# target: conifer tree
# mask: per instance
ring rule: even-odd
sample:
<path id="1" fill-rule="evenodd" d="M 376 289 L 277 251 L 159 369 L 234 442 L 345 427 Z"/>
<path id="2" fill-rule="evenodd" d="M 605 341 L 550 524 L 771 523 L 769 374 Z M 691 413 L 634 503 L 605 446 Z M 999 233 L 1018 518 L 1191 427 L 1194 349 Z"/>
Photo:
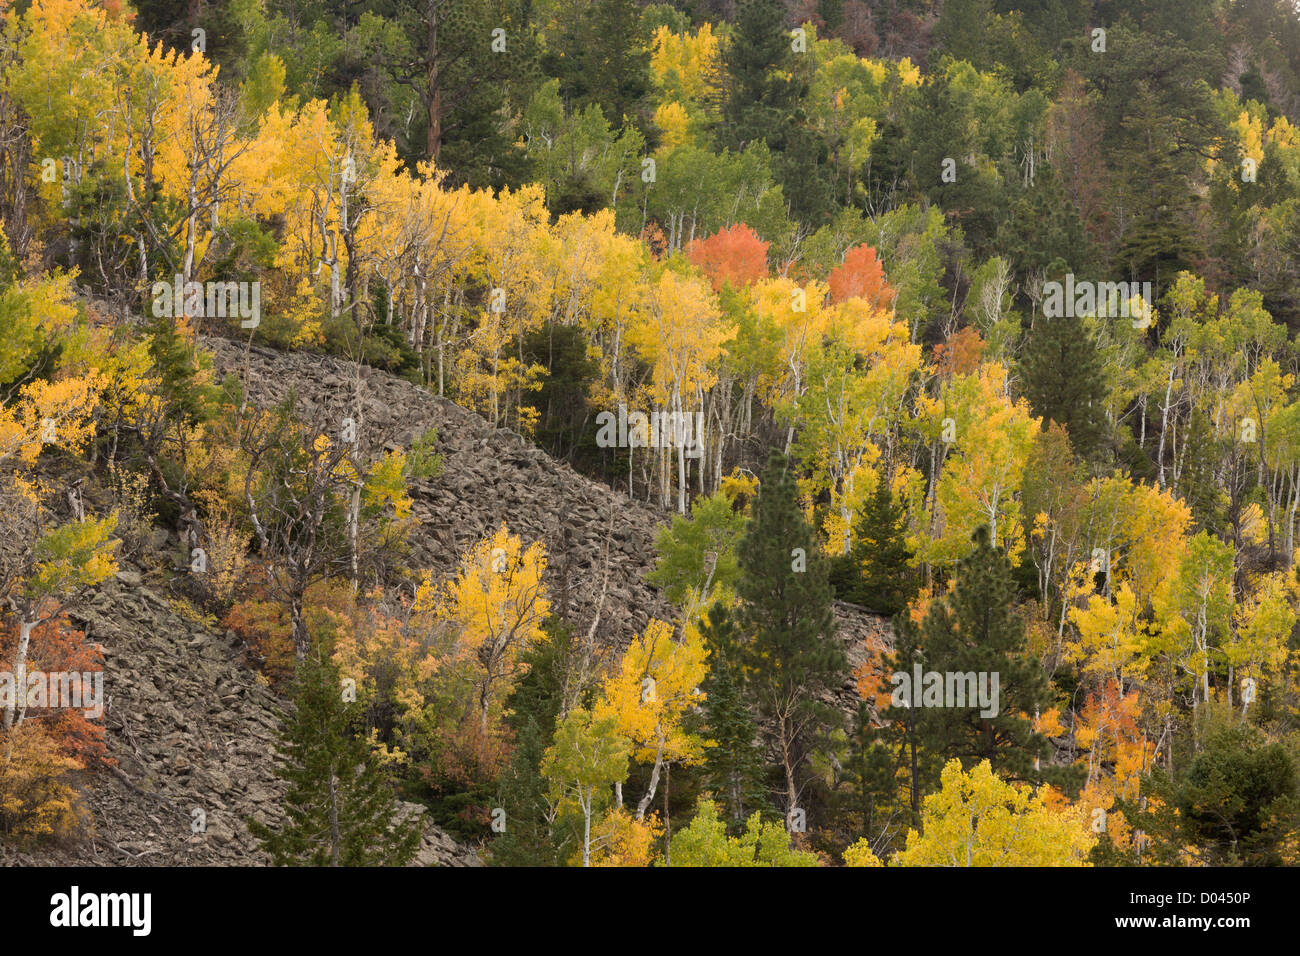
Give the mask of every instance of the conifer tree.
<path id="1" fill-rule="evenodd" d="M 723 53 L 724 81 L 726 85 L 723 120 L 718 132 L 723 145 L 739 148 L 761 139 L 767 140 L 771 146 L 779 137 L 780 124 L 794 108 L 797 90 L 790 78 L 789 59 L 791 55 L 790 38 L 784 27 L 784 12 L 780 0 L 740 0 L 731 38 Z"/>
<path id="2" fill-rule="evenodd" d="M 250 818 L 247 825 L 277 866 L 353 866 L 404 865 L 415 855 L 420 837 L 419 817 L 396 822 L 394 792 L 379 759 L 365 739 L 354 736 L 352 729 L 360 720 L 359 704 L 345 702 L 339 668 L 318 648 L 299 660 L 293 688 L 294 711 L 283 732 L 283 753 L 288 762 L 278 773 L 290 785 L 284 800 L 288 820 L 278 831 Z"/>
<path id="3" fill-rule="evenodd" d="M 930 605 L 920 629 L 923 672 L 974 674 L 980 679 L 998 680 L 994 715 L 985 717 L 980 706 L 932 706 L 920 688 L 912 687 L 913 699 L 918 702 L 916 721 L 920 744 L 939 764 L 958 757 L 966 768 L 987 758 L 995 770 L 1012 780 L 1065 782 L 1043 765 L 1050 752 L 1050 742 L 1033 728 L 1032 720 L 1052 704 L 1049 683 L 1037 660 L 1028 651 L 1024 622 L 1015 611 L 1013 571 L 1004 551 L 991 545 L 988 529 L 982 525 L 974 534 L 975 550 L 958 564 L 951 593 Z M 939 780 L 928 773 L 930 790 Z"/>
<path id="4" fill-rule="evenodd" d="M 748 815 L 765 803 L 762 787 L 762 758 L 756 746 L 757 731 L 753 715 L 745 699 L 739 662 L 740 652 L 735 625 L 724 605 L 717 603 L 712 606 L 701 630 L 709 652 L 709 674 L 701 686 L 704 693 L 705 737 L 715 743 L 707 750 L 704 772 L 706 786 L 713 790 L 730 828 L 740 828 Z"/>
<path id="5" fill-rule="evenodd" d="M 837 562 L 839 574 L 833 579 L 839 598 L 891 617 L 900 612 L 915 595 L 919 584 L 916 573 L 908 564 L 912 554 L 906 543 L 907 528 L 905 513 L 894 500 L 887 483 L 882 480 L 862 510 L 854 531 L 854 540 L 846 561 Z"/>
<path id="6" fill-rule="evenodd" d="M 1104 402 L 1107 393 L 1105 361 L 1082 317 L 1066 315 L 1038 318 L 1026 344 L 1021 362 L 1021 375 L 1024 393 L 1036 415 L 1065 427 L 1075 453 L 1083 460 L 1095 460 L 1102 451 L 1107 431 Z"/>
<path id="7" fill-rule="evenodd" d="M 507 722 L 515 734 L 515 749 L 499 783 L 498 805 L 504 810 L 504 830 L 492 839 L 491 863 L 501 866 L 558 866 L 572 850 L 569 831 L 556 827 L 548 783 L 541 771 L 542 760 L 554 737 L 556 722 L 561 710 L 573 639 L 570 630 L 557 618 L 551 618 L 545 626 L 550 639 L 527 649 L 521 658 L 528 670 L 509 697 Z"/>
<path id="8" fill-rule="evenodd" d="M 942 764 L 928 748 L 923 746 L 920 723 L 923 711 L 911 707 L 907 700 L 895 695 L 881 713 L 884 726 L 877 735 L 897 756 L 908 782 L 908 800 L 912 826 L 920 828 L 922 804 L 927 780 L 937 779 Z M 894 652 L 883 658 L 883 672 L 885 676 L 885 689 L 889 690 L 889 677 L 895 674 L 913 674 L 915 665 L 920 664 L 924 670 L 924 656 L 920 643 L 920 627 L 904 612 L 893 620 Z"/>
<path id="9" fill-rule="evenodd" d="M 898 756 L 882 729 L 875 726 L 871 710 L 865 701 L 860 701 L 847 756 L 843 763 L 842 771 L 847 793 L 838 803 L 859 838 L 865 838 L 878 855 L 906 832 L 906 805 L 901 805 L 897 774 L 900 766 Z"/>
<path id="10" fill-rule="evenodd" d="M 554 49 L 543 58 L 542 65 L 546 72 L 561 79 L 561 95 L 573 111 L 592 103 L 600 106 L 605 119 L 614 127 L 638 124 L 650 84 L 650 37 L 634 0 L 582 0 L 570 5 L 564 17 L 565 33 L 557 39 Z"/>
<path id="11" fill-rule="evenodd" d="M 741 599 L 738 622 L 742 637 L 747 692 L 757 707 L 778 758 L 784 780 L 786 812 L 798 806 L 805 762 L 825 732 L 832 728 L 838 717 L 834 707 L 821 700 L 840 688 L 847 671 L 847 658 L 835 635 L 831 593 L 826 564 L 812 530 L 799 507 L 794 479 L 786 456 L 774 449 L 762 474 L 750 524 L 739 549 L 741 574 L 736 588 Z"/>

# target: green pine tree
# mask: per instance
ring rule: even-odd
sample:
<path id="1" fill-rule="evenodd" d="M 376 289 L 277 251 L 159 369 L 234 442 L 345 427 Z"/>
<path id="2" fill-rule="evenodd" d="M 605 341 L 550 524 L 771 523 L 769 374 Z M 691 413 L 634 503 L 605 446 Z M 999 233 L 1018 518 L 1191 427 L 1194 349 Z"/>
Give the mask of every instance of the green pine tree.
<path id="1" fill-rule="evenodd" d="M 786 456 L 774 449 L 762 474 L 750 524 L 739 550 L 740 562 L 738 625 L 742 635 L 746 690 L 757 707 L 781 768 L 786 813 L 797 806 L 804 783 L 806 761 L 843 716 L 822 699 L 839 689 L 847 675 L 847 657 L 835 634 L 832 597 L 825 559 L 797 501 L 795 481 Z"/>
<path id="2" fill-rule="evenodd" d="M 705 692 L 704 715 L 704 736 L 716 744 L 707 750 L 703 775 L 705 786 L 714 792 L 730 828 L 738 831 L 752 812 L 766 806 L 762 785 L 762 756 L 757 747 L 757 730 L 753 714 L 745 699 L 740 666 L 740 648 L 735 625 L 725 606 L 718 602 L 711 607 L 701 629 L 709 654 L 709 673 L 701 688 Z"/>
<path id="3" fill-rule="evenodd" d="M 843 780 L 847 787 L 847 793 L 838 803 L 852 829 L 850 844 L 861 838 L 869 840 L 877 856 L 885 855 L 898 845 L 900 838 L 906 834 L 908 820 L 907 805 L 900 805 L 897 778 L 899 755 L 891 745 L 887 732 L 877 726 L 869 706 L 864 700 L 859 706 L 853 733 L 849 739 L 849 752 L 842 768 Z"/>
<path id="4" fill-rule="evenodd" d="M 740 0 L 730 40 L 723 51 L 722 78 L 725 85 L 722 118 L 717 134 L 721 145 L 737 149 L 762 139 L 773 145 L 782 138 L 782 125 L 794 109 L 797 98 L 797 88 L 792 80 L 790 35 L 785 29 L 783 8 L 779 0 Z"/>
<path id="5" fill-rule="evenodd" d="M 792 48 L 792 34 L 786 27 L 786 11 L 780 0 L 738 0 L 734 28 L 723 52 L 721 123 L 714 130 L 718 145 L 737 152 L 761 140 L 769 146 L 772 170 L 796 220 L 821 226 L 834 212 L 834 172 L 826 142 L 808 124 L 801 102 L 808 88 L 811 54 L 796 54 Z"/>
<path id="6" fill-rule="evenodd" d="M 982 525 L 974 534 L 975 550 L 958 564 L 951 593 L 932 603 L 920 627 L 923 672 L 987 675 L 990 685 L 994 674 L 999 684 L 992 716 L 984 716 L 978 703 L 965 707 L 917 706 L 916 721 L 920 746 L 936 758 L 921 781 L 930 789 L 938 786 L 937 768 L 956 756 L 967 769 L 987 758 L 995 771 L 1012 780 L 1042 781 L 1068 785 L 1073 775 L 1046 765 L 1051 749 L 1050 742 L 1033 728 L 1032 719 L 1052 705 L 1050 684 L 1037 659 L 1029 654 L 1024 622 L 1014 607 L 1015 593 L 1012 567 L 1004 551 L 991 545 L 988 529 Z M 912 687 L 913 700 L 925 704 L 921 688 Z"/>
<path id="7" fill-rule="evenodd" d="M 1300 821 L 1300 771 L 1292 750 L 1221 703 L 1211 703 L 1199 714 L 1194 731 L 1176 748 L 1181 751 L 1173 762 L 1175 770 L 1160 767 L 1142 779 L 1141 796 L 1146 799 L 1120 804 L 1127 818 L 1151 839 L 1141 858 L 1133 854 L 1127 862 L 1136 864 L 1183 865 L 1185 847 L 1196 846 L 1203 863 L 1213 866 L 1281 866 Z M 1100 860 L 1112 848 L 1104 845 L 1093 857 Z"/>
<path id="8" fill-rule="evenodd" d="M 368 742 L 352 733 L 361 716 L 359 704 L 344 701 L 340 672 L 323 650 L 316 650 L 299 660 L 292 694 L 295 706 L 283 732 L 282 752 L 288 762 L 278 773 L 290 785 L 284 801 L 288 819 L 278 831 L 250 818 L 247 825 L 277 866 L 355 866 L 404 865 L 415 855 L 420 837 L 419 817 L 395 822 L 395 793 L 384 769 Z"/>
<path id="9" fill-rule="evenodd" d="M 880 715 L 883 725 L 877 736 L 903 766 L 908 782 L 909 825 L 920 829 L 922 799 L 927 790 L 927 781 L 938 780 L 942 764 L 931 748 L 923 744 L 921 723 L 922 711 L 909 705 L 906 699 L 895 694 Z M 882 661 L 886 689 L 893 674 L 913 674 L 915 665 L 920 664 L 925 669 L 924 653 L 920 644 L 921 630 L 907 614 L 898 614 L 893 621 L 894 647 L 892 654 L 886 655 Z"/>
<path id="10" fill-rule="evenodd" d="M 1038 316 L 1022 355 L 1020 369 L 1024 393 L 1036 415 L 1065 427 L 1072 447 L 1079 459 L 1095 461 L 1103 453 L 1108 429 L 1103 400 L 1108 392 L 1105 362 L 1093 335 L 1082 316 Z"/>
<path id="11" fill-rule="evenodd" d="M 639 125 L 650 88 L 650 35 L 637 4 L 630 0 L 578 0 L 568 4 L 563 25 L 566 31 L 542 60 L 542 66 L 548 75 L 560 78 L 562 98 L 573 112 L 591 104 L 598 105 L 611 126 Z"/>
<path id="12" fill-rule="evenodd" d="M 848 555 L 834 560 L 833 583 L 836 587 L 837 597 L 891 617 L 903 610 L 919 589 L 920 579 L 908 563 L 913 554 L 906 544 L 907 529 L 905 512 L 895 501 L 887 483 L 882 480 L 862 510 L 854 528 L 853 543 Z"/>
<path id="13" fill-rule="evenodd" d="M 504 810 L 504 831 L 494 836 L 491 845 L 491 863 L 498 866 L 560 866 L 573 850 L 566 830 L 555 827 L 548 783 L 540 771 L 542 760 L 554 737 L 556 721 L 561 710 L 572 645 L 571 631 L 556 617 L 546 623 L 550 639 L 525 652 L 523 662 L 528 669 L 507 701 L 507 723 L 515 734 L 515 748 L 498 784 L 498 806 Z"/>

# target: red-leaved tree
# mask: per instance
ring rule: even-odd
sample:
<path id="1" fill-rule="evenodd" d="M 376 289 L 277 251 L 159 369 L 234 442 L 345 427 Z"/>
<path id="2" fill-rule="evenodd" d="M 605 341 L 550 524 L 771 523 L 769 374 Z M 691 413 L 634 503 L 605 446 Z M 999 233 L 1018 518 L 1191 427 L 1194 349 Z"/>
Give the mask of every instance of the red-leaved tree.
<path id="1" fill-rule="evenodd" d="M 873 247 L 863 244 L 847 251 L 842 264 L 830 272 L 828 279 L 832 302 L 837 304 L 856 297 L 865 300 L 877 308 L 888 308 L 897 293 L 886 283 L 882 264 Z"/>
<path id="2" fill-rule="evenodd" d="M 687 248 L 688 259 L 708 276 L 716 292 L 726 283 L 736 288 L 756 282 L 767 275 L 767 252 L 770 244 L 764 241 L 746 224 L 739 223 L 731 227 L 726 228 L 705 239 L 692 241 Z"/>

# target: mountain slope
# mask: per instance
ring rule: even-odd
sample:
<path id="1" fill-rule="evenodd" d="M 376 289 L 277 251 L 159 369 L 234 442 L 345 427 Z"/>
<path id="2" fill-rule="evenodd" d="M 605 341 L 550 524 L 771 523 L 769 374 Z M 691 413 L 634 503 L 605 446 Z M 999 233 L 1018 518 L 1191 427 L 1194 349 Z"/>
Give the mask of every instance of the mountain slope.
<path id="1" fill-rule="evenodd" d="M 242 821 L 248 815 L 277 820 L 284 787 L 275 774 L 280 699 L 248 664 L 237 637 L 186 615 L 187 605 L 169 600 L 166 572 L 127 568 L 70 607 L 73 621 L 105 649 L 106 748 L 118 765 L 86 780 L 86 799 L 97 835 L 82 844 L 25 854 L 0 848 L 0 863 L 108 865 L 229 865 L 267 862 Z M 454 570 L 462 551 L 503 522 L 526 542 L 543 541 L 549 557 L 547 577 L 557 612 L 564 610 L 576 632 L 586 634 L 596 617 L 595 642 L 606 655 L 623 648 L 654 617 L 671 619 L 674 609 L 642 576 L 654 565 L 654 533 L 670 516 L 574 472 L 509 430 L 495 428 L 478 415 L 389 374 L 328 357 L 244 347 L 222 339 L 203 339 L 219 371 L 242 372 L 246 361 L 250 401 L 265 408 L 295 394 L 301 414 L 338 406 L 361 381 L 361 418 L 373 448 L 407 444 L 435 426 L 444 472 L 412 487 L 413 511 L 420 521 L 411 538 L 413 564 L 446 575 Z M 836 606 L 837 623 L 854 665 L 864 660 L 867 639 L 890 640 L 886 621 L 841 601 Z M 420 864 L 476 865 L 478 856 L 426 821 Z M 847 710 L 856 704 L 856 691 L 848 680 L 838 696 Z M 175 536 L 158 529 L 155 551 L 177 547 Z M 193 833 L 197 809 L 205 817 L 205 832 Z"/>

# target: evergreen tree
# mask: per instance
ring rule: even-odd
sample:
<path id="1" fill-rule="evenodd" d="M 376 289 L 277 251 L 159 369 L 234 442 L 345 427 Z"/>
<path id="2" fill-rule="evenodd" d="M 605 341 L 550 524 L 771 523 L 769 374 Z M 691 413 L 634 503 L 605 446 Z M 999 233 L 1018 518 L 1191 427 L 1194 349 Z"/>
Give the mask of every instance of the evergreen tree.
<path id="1" fill-rule="evenodd" d="M 762 138 L 775 148 L 781 137 L 781 127 L 793 110 L 797 97 L 797 90 L 792 80 L 790 37 L 784 26 L 784 10 L 779 0 L 739 0 L 731 38 L 723 53 L 723 80 L 725 84 L 722 123 L 716 131 L 721 145 L 739 149 Z"/>
<path id="2" fill-rule="evenodd" d="M 1223 518 L 1223 506 L 1227 497 L 1220 492 L 1227 476 L 1217 474 L 1221 462 L 1230 450 L 1214 433 L 1212 420 L 1204 410 L 1194 408 L 1189 411 L 1186 425 L 1182 461 L 1175 491 L 1191 510 L 1195 528 L 1218 534 L 1232 534 Z"/>
<path id="3" fill-rule="evenodd" d="M 833 560 L 834 568 L 832 582 L 836 587 L 837 597 L 891 617 L 903 610 L 919 589 L 918 577 L 908 563 L 912 554 L 906 543 L 907 526 L 905 512 L 895 501 L 887 483 L 882 480 L 862 511 L 855 526 L 852 546 L 847 556 Z"/>
<path id="4" fill-rule="evenodd" d="M 878 733 L 879 739 L 895 753 L 908 781 L 908 799 L 911 827 L 920 828 L 922 799 L 926 791 L 926 781 L 938 780 L 942 763 L 929 747 L 923 746 L 920 723 L 923 712 L 918 708 L 912 708 L 906 699 L 894 694 L 880 715 L 884 726 Z M 898 614 L 893 621 L 894 653 L 883 656 L 882 663 L 885 690 L 889 689 L 891 676 L 897 674 L 913 674 L 915 665 L 925 666 L 920 641 L 920 629 L 907 614 Z"/>
<path id="5" fill-rule="evenodd" d="M 982 525 L 974 534 L 975 550 L 958 564 L 951 593 L 931 604 L 920 627 L 922 673 L 969 674 L 998 683 L 993 716 L 985 716 L 977 701 L 966 707 L 928 705 L 922 688 L 912 687 L 919 741 L 940 766 L 956 756 L 968 769 L 986 758 L 995 770 L 1011 780 L 1038 781 L 1046 779 L 1065 785 L 1072 774 L 1055 772 L 1042 765 L 1051 752 L 1050 742 L 1033 728 L 1032 720 L 1051 705 L 1050 685 L 1038 661 L 1028 651 L 1024 622 L 1016 610 L 1012 567 L 1004 551 L 991 545 L 988 529 Z M 924 782 L 931 789 L 939 784 L 930 764 Z"/>
<path id="6" fill-rule="evenodd" d="M 1103 401 L 1107 391 L 1105 362 L 1083 317 L 1064 315 L 1060 316 L 1040 316 L 1035 323 L 1022 355 L 1020 370 L 1024 393 L 1036 415 L 1065 427 L 1076 455 L 1082 459 L 1095 461 L 1102 453 L 1107 433 L 1107 424 Z"/>
<path id="7" fill-rule="evenodd" d="M 844 782 L 847 786 L 847 797 L 839 801 L 839 808 L 847 812 L 853 831 L 853 841 L 865 837 L 878 857 L 893 848 L 906 831 L 906 806 L 900 806 L 898 780 L 899 756 L 890 745 L 887 734 L 876 726 L 868 704 L 864 701 L 859 704 L 854 730 L 849 740 L 849 752 L 842 768 Z"/>
<path id="8" fill-rule="evenodd" d="M 288 762 L 278 773 L 290 785 L 284 800 L 288 820 L 278 831 L 250 818 L 248 827 L 277 866 L 354 866 L 403 865 L 415 855 L 421 834 L 418 816 L 396 823 L 394 790 L 376 754 L 366 740 L 352 733 L 361 716 L 359 704 L 344 702 L 340 673 L 325 651 L 317 649 L 299 660 L 292 694 L 295 708 L 284 729 L 282 751 Z"/>
<path id="9" fill-rule="evenodd" d="M 707 750 L 703 776 L 705 785 L 715 793 L 730 828 L 739 829 L 749 815 L 766 804 L 762 790 L 762 757 L 756 745 L 757 731 L 753 715 L 745 700 L 739 663 L 740 651 L 735 626 L 725 606 L 719 602 L 712 606 L 701 630 L 709 652 L 709 674 L 701 686 L 705 694 L 703 736 L 716 744 Z"/>
<path id="10" fill-rule="evenodd" d="M 529 169 L 525 152 L 515 147 L 514 137 L 503 122 L 505 115 L 526 103 L 537 82 L 538 41 L 528 0 L 399 0 L 383 8 L 383 22 L 393 40 L 378 45 L 376 59 L 393 83 L 415 91 L 419 105 L 408 129 L 401 130 L 412 159 L 430 159 L 449 172 L 452 181 L 480 188 L 515 184 L 524 180 Z M 414 141 L 422 131 L 424 143 Z"/>
<path id="11" fill-rule="evenodd" d="M 523 658 L 527 671 L 508 699 L 508 724 L 515 734 L 515 748 L 499 782 L 497 805 L 505 811 L 505 830 L 493 839 L 491 853 L 493 866 L 559 866 L 572 851 L 567 831 L 554 827 L 551 804 L 548 798 L 549 785 L 541 772 L 541 762 L 554 737 L 556 721 L 562 707 L 572 636 L 568 628 L 556 617 L 546 624 L 550 639 L 526 651 Z"/>
<path id="12" fill-rule="evenodd" d="M 1276 866 L 1294 864 L 1293 835 L 1300 821 L 1300 770 L 1290 750 L 1222 704 L 1206 706 L 1193 735 L 1201 748 L 1175 762 L 1175 773 L 1160 768 L 1142 781 L 1145 810 L 1130 804 L 1123 805 L 1126 816 L 1152 839 L 1148 850 L 1156 863 L 1167 865 L 1186 864 L 1185 848 L 1197 847 L 1199 862 L 1206 865 L 1253 865 Z"/>
<path id="13" fill-rule="evenodd" d="M 772 169 L 795 218 L 817 226 L 828 220 L 835 207 L 832 166 L 826 141 L 809 126 L 800 102 L 808 87 L 807 72 L 800 68 L 812 54 L 793 52 L 791 32 L 786 29 L 785 9 L 779 0 L 739 0 L 734 28 L 722 56 L 722 121 L 714 131 L 719 146 L 736 152 L 761 140 L 770 148 Z"/>
<path id="14" fill-rule="evenodd" d="M 650 37 L 637 6 L 632 0 L 580 0 L 569 5 L 564 24 L 565 32 L 541 63 L 546 74 L 561 79 L 560 93 L 572 112 L 590 104 L 599 105 L 606 120 L 613 126 L 638 125 L 650 86 Z"/>
<path id="15" fill-rule="evenodd" d="M 794 478 L 785 455 L 774 449 L 762 474 L 750 524 L 740 547 L 740 578 L 736 586 L 741 602 L 737 618 L 742 637 L 747 692 L 756 705 L 777 756 L 784 781 L 786 812 L 798 806 L 805 763 L 822 737 L 840 719 L 834 707 L 821 699 L 838 690 L 846 676 L 847 658 L 835 635 L 832 599 L 826 565 L 812 531 L 798 505 Z"/>
<path id="16" fill-rule="evenodd" d="M 1055 169 L 1050 164 L 1041 164 L 1032 185 L 1019 190 L 1014 199 L 1008 202 L 1006 216 L 998 225 L 993 244 L 999 254 L 1009 260 L 1015 275 L 1051 274 L 1060 263 L 1067 263 L 1077 269 L 1091 262 L 1096 252 L 1089 247 L 1083 221 Z"/>

